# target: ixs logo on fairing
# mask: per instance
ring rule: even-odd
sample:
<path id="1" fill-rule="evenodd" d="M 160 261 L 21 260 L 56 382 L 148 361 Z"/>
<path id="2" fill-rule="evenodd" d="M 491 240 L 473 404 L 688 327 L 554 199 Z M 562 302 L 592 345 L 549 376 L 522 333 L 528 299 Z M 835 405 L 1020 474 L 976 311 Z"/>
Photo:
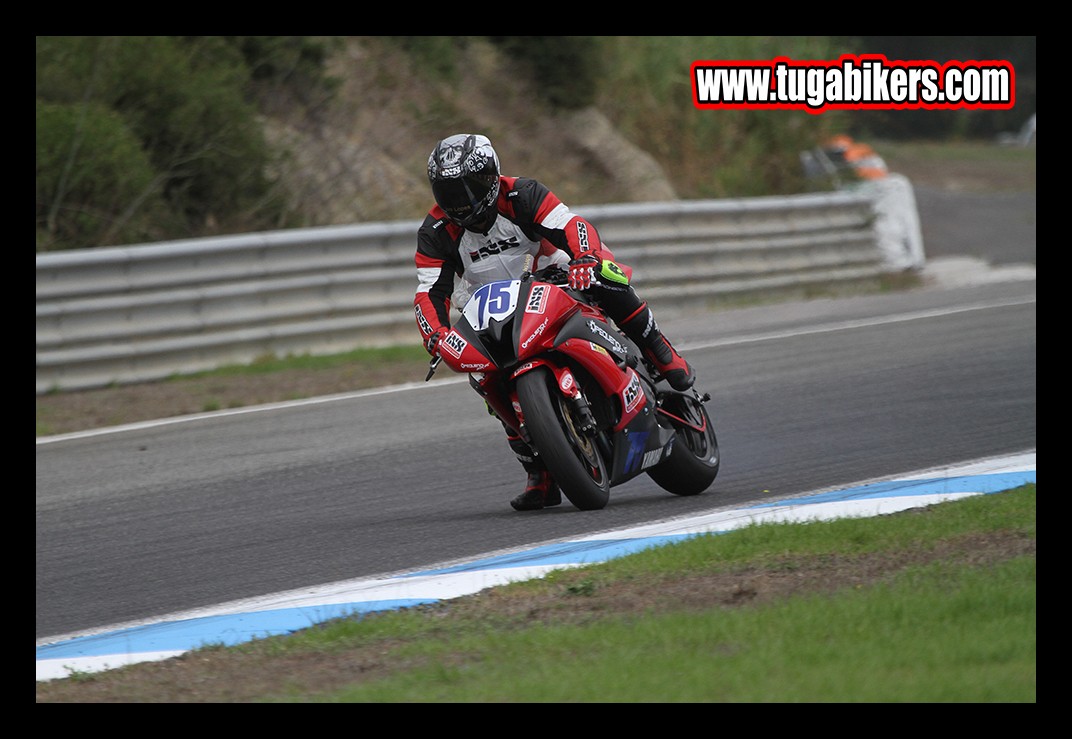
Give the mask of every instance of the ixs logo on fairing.
<path id="1" fill-rule="evenodd" d="M 525 312 L 530 313 L 543 314 L 546 308 L 547 286 L 543 285 L 535 285 L 530 293 L 526 307 Z"/>
<path id="2" fill-rule="evenodd" d="M 632 412 L 637 406 L 643 396 L 640 385 L 639 378 L 636 373 L 631 371 L 631 379 L 628 385 L 623 391 L 623 398 L 626 412 Z"/>
<path id="3" fill-rule="evenodd" d="M 498 254 L 509 248 L 520 246 L 520 241 L 515 235 L 499 241 L 489 241 L 478 249 L 474 251 L 469 251 L 469 257 L 472 262 L 476 262 L 488 256 Z"/>
<path id="4" fill-rule="evenodd" d="M 545 318 L 543 321 L 526 340 L 522 342 L 521 347 L 524 349 L 538 337 L 543 334 L 549 322 L 549 318 Z"/>
<path id="5" fill-rule="evenodd" d="M 625 350 L 621 343 L 608 332 L 596 323 L 590 320 L 587 324 L 590 331 L 604 338 L 611 346 L 611 348 L 617 352 L 624 353 Z"/>
<path id="6" fill-rule="evenodd" d="M 439 344 L 449 353 L 456 358 L 460 358 L 461 354 L 467 346 L 468 342 L 455 332 L 451 331 Z"/>

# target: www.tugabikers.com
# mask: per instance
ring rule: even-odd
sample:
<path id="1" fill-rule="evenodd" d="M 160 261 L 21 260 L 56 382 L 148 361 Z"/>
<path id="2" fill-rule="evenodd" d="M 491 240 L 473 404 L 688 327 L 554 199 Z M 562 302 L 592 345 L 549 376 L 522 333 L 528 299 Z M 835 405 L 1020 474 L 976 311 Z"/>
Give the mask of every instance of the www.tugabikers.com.
<path id="1" fill-rule="evenodd" d="M 802 109 L 817 113 L 827 108 L 854 109 L 898 109 L 907 108 L 948 109 L 970 107 L 989 109 L 1009 109 L 1015 104 L 1015 76 L 1013 67 L 1008 61 L 950 61 L 940 64 L 934 61 L 890 61 L 883 55 L 845 56 L 835 61 L 796 61 L 785 58 L 755 61 L 694 61 L 691 68 L 694 103 L 698 108 L 779 108 Z"/>

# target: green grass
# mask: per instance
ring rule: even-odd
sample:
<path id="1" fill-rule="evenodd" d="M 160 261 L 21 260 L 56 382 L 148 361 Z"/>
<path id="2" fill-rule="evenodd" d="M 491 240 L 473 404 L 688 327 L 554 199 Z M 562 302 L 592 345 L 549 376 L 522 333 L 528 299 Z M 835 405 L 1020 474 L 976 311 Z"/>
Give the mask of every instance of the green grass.
<path id="1" fill-rule="evenodd" d="M 429 606 L 329 622 L 289 636 L 197 651 L 183 658 L 37 685 L 38 701 L 466 703 L 501 702 L 735 702 L 780 703 L 1036 702 L 1035 485 L 1015 489 L 878 517 L 797 524 L 763 524 L 720 535 L 701 536 L 595 566 L 558 571 L 544 577 Z"/>
<path id="2" fill-rule="evenodd" d="M 803 597 L 765 608 L 605 619 L 583 626 L 540 626 L 524 630 L 452 635 L 413 644 L 407 656 L 420 655 L 426 666 L 371 683 L 342 687 L 316 697 L 319 702 L 514 702 L 518 701 L 575 702 L 806 702 L 1035 701 L 1035 562 L 1024 557 L 985 572 L 937 566 L 909 571 L 888 585 L 826 597 Z"/>
<path id="3" fill-rule="evenodd" d="M 178 382 L 209 377 L 225 377 L 269 374 L 286 371 L 308 370 L 313 371 L 324 370 L 358 364 L 367 367 L 385 366 L 414 361 L 428 362 L 428 354 L 417 341 L 410 344 L 384 347 L 361 348 L 348 352 L 326 355 L 301 354 L 281 357 L 267 356 L 259 358 L 247 364 L 233 364 L 206 371 L 172 376 L 169 381 Z"/>
<path id="4" fill-rule="evenodd" d="M 908 567 L 888 582 L 826 594 L 802 595 L 766 607 L 667 613 L 645 617 L 613 615 L 582 626 L 535 625 L 521 630 L 484 631 L 471 629 L 412 642 L 409 654 L 422 653 L 427 666 L 374 683 L 343 688 L 318 699 L 349 702 L 418 701 L 636 701 L 803 702 L 1035 701 L 1035 558 L 1017 557 L 990 568 L 937 563 Z M 793 559 L 891 552 L 934 547 L 952 537 L 1011 529 L 1035 536 L 1034 488 L 1000 496 L 987 496 L 933 508 L 933 515 L 909 514 L 878 519 L 848 519 L 825 523 L 764 525 L 643 553 L 600 567 L 598 577 L 606 583 L 623 578 L 657 578 L 748 564 L 762 568 L 792 567 Z M 450 657 L 465 654 L 460 664 Z"/>

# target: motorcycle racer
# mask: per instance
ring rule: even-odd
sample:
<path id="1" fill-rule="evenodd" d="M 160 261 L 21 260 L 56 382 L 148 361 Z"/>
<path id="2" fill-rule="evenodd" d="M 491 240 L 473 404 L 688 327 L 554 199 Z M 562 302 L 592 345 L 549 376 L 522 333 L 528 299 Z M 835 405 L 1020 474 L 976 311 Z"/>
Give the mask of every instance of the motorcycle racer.
<path id="1" fill-rule="evenodd" d="M 462 133 L 439 140 L 428 159 L 427 172 L 435 202 L 418 230 L 415 260 L 418 284 L 414 299 L 415 318 L 427 351 L 436 357 L 438 343 L 450 330 L 450 310 L 459 278 L 466 290 L 497 280 L 520 278 L 527 257 L 533 257 L 533 268 L 559 263 L 568 273 L 568 287 L 589 292 L 616 325 L 641 348 L 674 389 L 685 391 L 693 385 L 696 373 L 663 335 L 650 308 L 629 283 L 630 270 L 617 264 L 592 223 L 571 211 L 552 191 L 534 178 L 502 176 L 498 156 L 487 136 Z M 536 510 L 560 504 L 561 491 L 531 447 L 504 422 L 509 445 L 528 474 L 525 490 L 510 502 L 515 510 Z M 475 391 L 486 397 L 499 392 L 488 376 L 469 375 Z"/>

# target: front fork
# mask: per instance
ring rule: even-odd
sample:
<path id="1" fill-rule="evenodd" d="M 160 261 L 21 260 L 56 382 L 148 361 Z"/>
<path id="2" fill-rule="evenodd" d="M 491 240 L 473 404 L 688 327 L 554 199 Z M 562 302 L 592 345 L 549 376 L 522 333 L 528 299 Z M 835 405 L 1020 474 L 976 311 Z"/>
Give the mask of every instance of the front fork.
<path id="1" fill-rule="evenodd" d="M 538 366 L 544 366 L 550 370 L 554 376 L 559 390 L 570 402 L 575 412 L 568 420 L 579 434 L 590 438 L 595 436 L 598 430 L 596 422 L 590 406 L 573 372 L 567 367 L 557 365 L 550 362 L 529 363 L 512 375 L 510 380 L 515 380 L 520 375 Z M 517 400 L 516 385 L 511 384 L 511 402 L 514 411 L 521 420 L 521 431 L 523 438 L 527 436 L 527 431 L 524 427 L 523 413 Z"/>
<path id="2" fill-rule="evenodd" d="M 501 378 L 490 374 L 470 374 L 470 383 L 474 390 L 483 397 L 490 413 L 498 418 L 507 426 L 520 435 L 523 440 L 531 446 L 531 441 L 513 381 L 521 374 L 537 366 L 546 366 L 553 374 L 560 390 L 567 398 L 572 405 L 575 412 L 569 420 L 574 426 L 578 433 L 588 437 L 596 437 L 598 430 L 594 415 L 572 371 L 549 362 L 529 363 L 511 375 L 508 393 Z"/>

